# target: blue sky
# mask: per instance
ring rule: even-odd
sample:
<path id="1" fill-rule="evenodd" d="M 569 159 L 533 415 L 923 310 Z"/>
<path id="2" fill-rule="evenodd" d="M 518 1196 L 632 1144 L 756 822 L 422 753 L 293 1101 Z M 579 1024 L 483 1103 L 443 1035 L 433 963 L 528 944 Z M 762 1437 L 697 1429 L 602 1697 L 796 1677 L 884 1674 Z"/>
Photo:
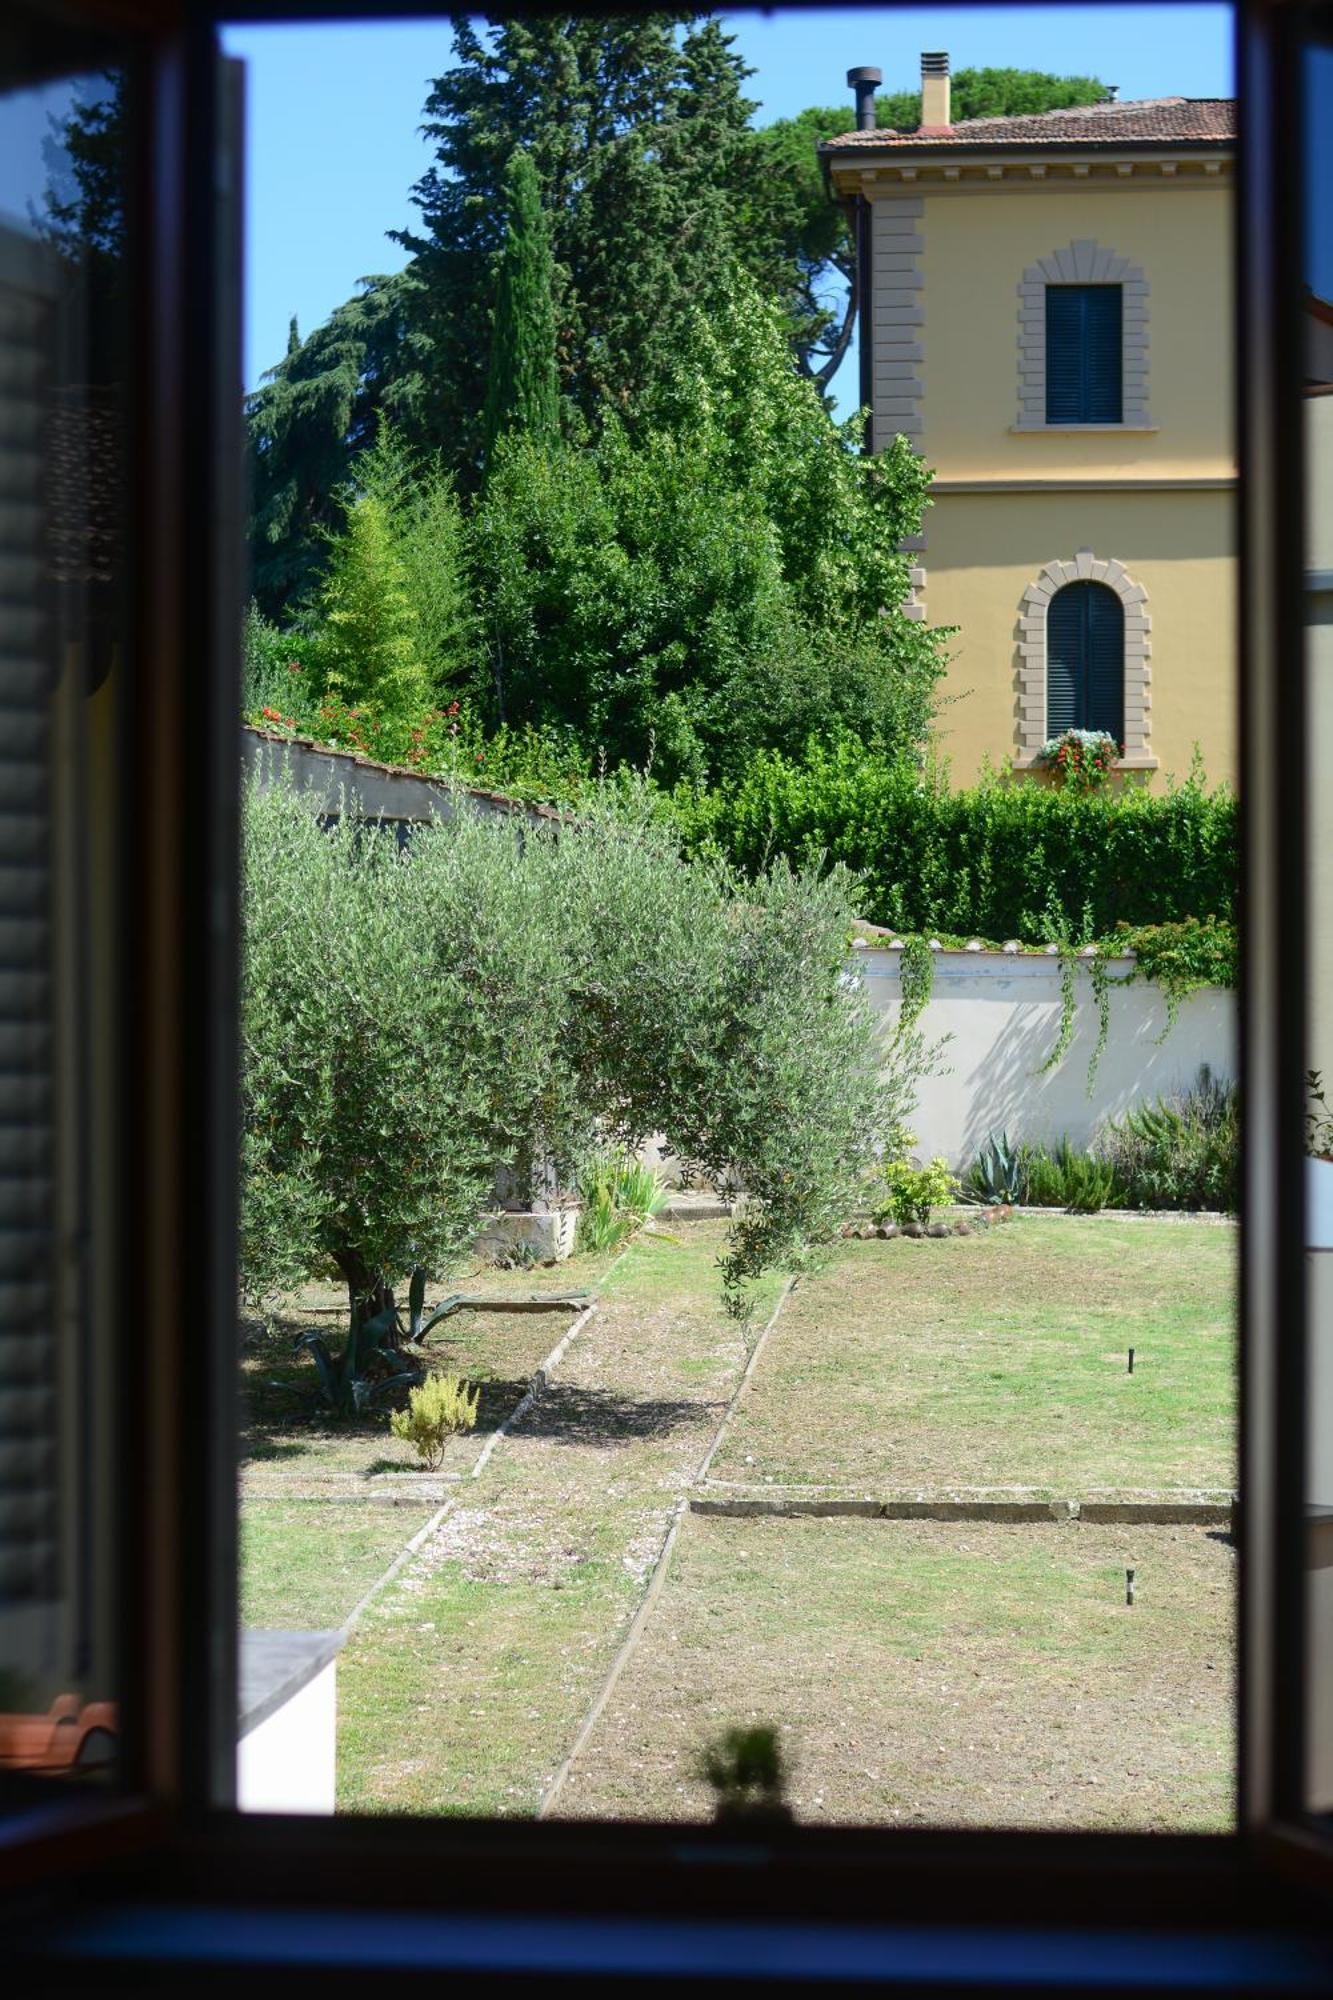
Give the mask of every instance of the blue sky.
<path id="1" fill-rule="evenodd" d="M 414 219 L 408 193 L 431 159 L 417 128 L 429 81 L 450 65 L 449 25 L 377 21 L 363 25 L 229 28 L 224 46 L 248 63 L 246 381 L 251 387 L 283 351 L 292 314 L 307 332 L 353 291 L 360 276 L 399 268 L 405 257 L 384 232 Z M 844 72 L 863 62 L 883 68 L 886 88 L 910 87 L 917 74 L 921 49 L 948 49 L 954 66 L 1012 66 L 1102 76 L 1122 97 L 1230 95 L 1232 87 L 1231 15 L 1227 6 L 1201 6 L 861 8 L 723 16 L 755 73 L 747 89 L 761 104 L 758 121 L 789 115 L 811 104 L 849 102 Z M 845 398 L 855 396 L 855 363 L 851 358 L 839 375 Z M 1105 61 L 1110 17 L 1114 17 L 1115 57 Z"/>

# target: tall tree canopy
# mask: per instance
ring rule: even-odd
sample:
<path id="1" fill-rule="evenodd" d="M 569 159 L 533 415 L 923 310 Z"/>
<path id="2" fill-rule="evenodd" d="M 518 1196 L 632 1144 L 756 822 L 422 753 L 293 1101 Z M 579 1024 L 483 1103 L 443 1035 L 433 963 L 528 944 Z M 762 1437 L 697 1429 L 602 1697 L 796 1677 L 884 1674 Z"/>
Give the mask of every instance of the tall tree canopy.
<path id="1" fill-rule="evenodd" d="M 529 154 L 521 148 L 513 153 L 505 180 L 507 231 L 499 269 L 484 417 L 484 449 L 489 463 L 498 437 L 519 429 L 535 439 L 554 439 L 559 433 L 559 406 L 552 262 L 549 234 L 535 171 Z"/>
<path id="2" fill-rule="evenodd" d="M 557 386 L 573 419 L 595 433 L 609 411 L 633 427 L 655 388 L 671 376 L 693 315 L 720 311 L 738 270 L 779 311 L 801 368 L 826 387 L 849 343 L 855 311 L 848 225 L 825 187 L 815 147 L 849 123 L 849 107 L 818 108 L 758 129 L 744 87 L 749 71 L 717 19 L 692 10 L 626 17 L 453 21 L 453 66 L 432 84 L 424 114 L 436 161 L 413 189 L 419 225 L 393 234 L 412 259 L 397 276 L 371 279 L 306 340 L 295 340 L 248 404 L 256 473 L 252 539 L 256 595 L 267 613 L 282 616 L 310 595 L 354 457 L 373 441 L 378 416 L 390 416 L 405 445 L 453 473 L 464 495 L 477 484 L 486 452 L 488 379 L 511 204 L 505 177 L 518 150 L 532 163 L 527 214 L 540 210 L 549 239 Z M 1096 101 L 1108 93 L 1096 79 L 1047 77 L 1035 72 L 960 70 L 953 82 L 958 117 Z M 915 94 L 880 99 L 881 122 L 917 123 Z"/>
<path id="3" fill-rule="evenodd" d="M 489 348 L 489 327 L 505 227 L 504 175 L 516 147 L 529 153 L 551 232 L 559 365 L 564 392 L 590 416 L 606 401 L 625 409 L 660 369 L 691 310 L 718 301 L 736 248 L 735 202 L 749 154 L 752 103 L 740 94 L 747 70 L 716 21 L 685 12 L 622 18 L 547 17 L 479 26 L 462 17 L 453 22 L 455 65 L 436 81 L 427 100 L 425 132 L 435 143 L 436 162 L 413 190 L 422 225 L 394 235 L 413 253 L 434 380 L 423 410 L 428 442 L 466 459 L 476 454 Z"/>

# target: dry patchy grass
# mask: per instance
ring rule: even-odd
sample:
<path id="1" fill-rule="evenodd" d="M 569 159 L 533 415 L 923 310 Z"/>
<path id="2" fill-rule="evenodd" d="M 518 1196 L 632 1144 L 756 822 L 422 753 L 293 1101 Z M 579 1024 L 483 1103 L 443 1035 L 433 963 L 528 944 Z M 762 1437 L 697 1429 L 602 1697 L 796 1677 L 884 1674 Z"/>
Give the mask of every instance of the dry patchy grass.
<path id="1" fill-rule="evenodd" d="M 1096 1491 L 1231 1488 L 1235 1477 L 1235 1231 L 1215 1224 L 1026 1217 L 973 1237 L 842 1244 L 825 1270 L 802 1281 L 785 1307 L 712 1472 L 719 1479 L 746 1484 L 819 1485 L 873 1492 L 1023 1487 L 1059 1497 Z M 1128 1347 L 1136 1348 L 1135 1373 L 1127 1374 Z"/>
<path id="2" fill-rule="evenodd" d="M 701 1745 L 731 1723 L 770 1722 L 780 1727 L 792 1775 L 789 1797 L 799 1820 L 815 1822 L 1216 1830 L 1230 1823 L 1233 1750 L 1233 1552 L 1224 1538 L 1201 1529 L 690 1518 L 683 1525 L 666 1584 L 634 1655 L 558 1801 L 559 1814 L 696 1820 L 710 1816 L 710 1796 L 695 1772 Z M 1125 1606 L 1125 1565 L 1138 1571 L 1137 1604 Z"/>
<path id="3" fill-rule="evenodd" d="M 341 1810 L 532 1814 L 610 1666 L 661 1547 L 678 1497 L 696 1473 L 748 1355 L 748 1335 L 723 1317 L 715 1264 L 722 1228 L 700 1225 L 679 1244 L 642 1238 L 615 1269 L 600 1305 L 553 1381 L 501 1445 L 480 1480 L 461 1491 L 456 1507 L 354 1633 L 340 1663 L 339 1801 Z M 777 1281 L 764 1291 L 761 1309 L 771 1309 Z"/>

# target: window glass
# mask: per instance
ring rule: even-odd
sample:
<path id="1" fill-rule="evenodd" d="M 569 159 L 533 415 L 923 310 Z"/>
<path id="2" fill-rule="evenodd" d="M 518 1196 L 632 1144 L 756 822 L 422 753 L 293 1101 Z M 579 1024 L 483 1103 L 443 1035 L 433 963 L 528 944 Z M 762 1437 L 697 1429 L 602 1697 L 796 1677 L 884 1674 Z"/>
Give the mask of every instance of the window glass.
<path id="1" fill-rule="evenodd" d="M 915 69 L 875 15 L 791 10 L 719 20 L 602 16 L 230 29 L 225 46 L 246 62 L 251 605 L 246 619 L 239 1365 L 242 1387 L 239 1801 L 246 1809 L 597 1819 L 1221 1830 L 1232 1824 L 1235 1429 L 1235 460 L 1230 418 L 1233 113 L 1224 11 L 1180 13 L 1164 109 L 1149 69 L 1039 77 L 1048 23 L 1035 7 L 988 57 L 976 27 Z M 1155 436 L 1145 422 L 1147 272 L 1151 270 Z"/>
<path id="2" fill-rule="evenodd" d="M 117 1388 L 108 1326 L 114 1293 L 111 1033 L 115 1003 L 116 890 L 106 832 L 115 806 L 114 725 L 126 654 L 127 423 L 126 78 L 112 50 L 80 45 L 68 27 L 28 26 L 22 12 L 8 18 L 0 66 L 0 868 L 0 1782 L 10 1791 L 26 1776 L 103 1778 L 114 1769 L 118 1722 L 114 1665 L 116 1480 L 110 1454 Z"/>

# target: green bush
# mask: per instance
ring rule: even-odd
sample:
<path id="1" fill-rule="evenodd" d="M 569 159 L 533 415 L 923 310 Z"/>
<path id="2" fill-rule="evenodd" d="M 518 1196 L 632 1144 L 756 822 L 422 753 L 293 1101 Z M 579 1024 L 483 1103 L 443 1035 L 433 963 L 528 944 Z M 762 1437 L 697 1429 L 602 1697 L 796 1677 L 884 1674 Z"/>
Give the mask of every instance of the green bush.
<path id="1" fill-rule="evenodd" d="M 410 1388 L 407 1409 L 391 1412 L 390 1425 L 393 1435 L 412 1445 L 427 1471 L 439 1469 L 449 1437 L 476 1427 L 480 1388 L 471 1389 L 455 1375 L 433 1372 L 420 1385 Z"/>
<path id="2" fill-rule="evenodd" d="M 1053 1151 L 1041 1144 L 1023 1148 L 1023 1166 L 1026 1182 L 1025 1201 L 1033 1206 L 1062 1208 L 1077 1213 L 1095 1213 L 1109 1206 L 1117 1207 L 1126 1205 L 1112 1163 L 1095 1152 L 1072 1147 L 1068 1139 L 1063 1137 Z"/>
<path id="3" fill-rule="evenodd" d="M 578 1226 L 578 1248 L 594 1255 L 619 1249 L 665 1206 L 669 1191 L 658 1173 L 626 1152 L 614 1152 L 597 1157 L 583 1177 L 580 1189 L 582 1205 Z"/>
<path id="4" fill-rule="evenodd" d="M 835 426 L 791 359 L 779 313 L 745 293 L 699 325 L 676 371 L 628 424 L 608 414 L 596 439 L 575 447 L 512 436 L 499 445 L 469 527 L 475 600 L 486 658 L 474 695 L 492 721 L 573 727 L 615 763 L 656 764 L 670 779 L 732 769 L 762 744 L 797 750 L 812 730 L 846 723 L 892 750 L 916 750 L 924 743 L 943 660 L 936 635 L 901 614 L 910 584 L 901 539 L 918 531 L 929 475 L 903 441 L 871 461 L 861 454 L 858 424 Z"/>
<path id="5" fill-rule="evenodd" d="M 1239 1199 L 1240 1131 L 1238 1094 L 1235 1087 L 1214 1076 L 1205 1064 L 1191 1087 L 1131 1111 L 1106 1127 L 1097 1139 L 1097 1151 L 1114 1173 L 1122 1205 L 1140 1209 L 1236 1211 Z"/>
<path id="6" fill-rule="evenodd" d="M 890 1219 L 901 1226 L 917 1223 L 928 1224 L 935 1207 L 954 1200 L 959 1190 L 959 1183 L 943 1157 L 936 1156 L 923 1166 L 916 1166 L 900 1155 L 884 1161 L 881 1170 L 883 1193 L 872 1207 L 872 1219 L 878 1225 Z M 915 1143 L 913 1134 L 901 1134 L 900 1143 L 904 1148 Z"/>
<path id="7" fill-rule="evenodd" d="M 774 853 L 798 864 L 843 865 L 859 877 L 858 914 L 899 931 L 1045 943 L 1054 910 L 1068 935 L 1108 936 L 1119 925 L 1140 926 L 1211 917 L 1234 922 L 1238 879 L 1237 802 L 1227 789 L 1208 790 L 1197 773 L 1157 795 L 1137 786 L 1109 795 L 994 780 L 953 792 L 939 775 L 876 755 L 850 736 L 811 745 L 799 759 L 766 750 L 753 758 L 734 784 L 713 790 L 678 785 L 671 806 L 690 850 L 717 849 L 742 870 L 760 870 Z"/>

